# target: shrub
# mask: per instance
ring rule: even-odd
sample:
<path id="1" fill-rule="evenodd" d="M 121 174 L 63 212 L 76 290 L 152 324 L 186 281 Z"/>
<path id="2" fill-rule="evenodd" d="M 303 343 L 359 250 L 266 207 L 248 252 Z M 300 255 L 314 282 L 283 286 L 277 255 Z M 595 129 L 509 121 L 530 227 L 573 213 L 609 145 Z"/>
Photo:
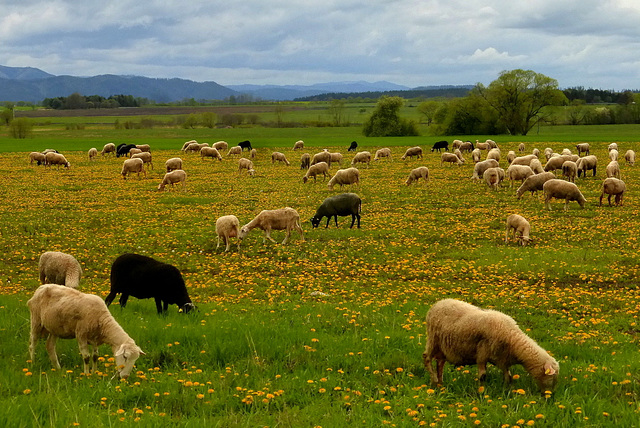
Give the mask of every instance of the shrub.
<path id="1" fill-rule="evenodd" d="M 33 123 L 30 119 L 26 118 L 17 118 L 13 119 L 9 125 L 10 133 L 12 137 L 18 139 L 22 139 L 26 138 L 32 134 Z"/>

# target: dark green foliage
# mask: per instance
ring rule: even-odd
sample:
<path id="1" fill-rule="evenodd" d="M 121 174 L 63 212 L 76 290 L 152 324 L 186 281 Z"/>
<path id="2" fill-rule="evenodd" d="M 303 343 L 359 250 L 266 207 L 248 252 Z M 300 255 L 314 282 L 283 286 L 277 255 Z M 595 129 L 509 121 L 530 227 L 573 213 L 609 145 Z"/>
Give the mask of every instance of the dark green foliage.
<path id="1" fill-rule="evenodd" d="M 414 121 L 400 118 L 399 111 L 405 101 L 399 97 L 391 97 L 383 96 L 378 102 L 372 114 L 365 122 L 363 128 L 363 134 L 368 137 L 403 136 L 414 136 L 419 135 L 417 125 Z"/>

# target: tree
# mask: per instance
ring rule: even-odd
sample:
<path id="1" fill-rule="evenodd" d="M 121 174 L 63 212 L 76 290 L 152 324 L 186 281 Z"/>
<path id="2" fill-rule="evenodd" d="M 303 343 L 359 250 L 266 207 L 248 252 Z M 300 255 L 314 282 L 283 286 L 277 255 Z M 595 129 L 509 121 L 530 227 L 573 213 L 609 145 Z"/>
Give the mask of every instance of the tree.
<path id="1" fill-rule="evenodd" d="M 503 71 L 498 78 L 486 87 L 479 82 L 473 90 L 482 97 L 498 114 L 500 122 L 504 125 L 508 132 L 513 135 L 526 135 L 530 130 L 540 119 L 541 110 L 546 106 L 563 104 L 567 99 L 558 88 L 558 82 L 554 79 L 530 70 L 517 69 L 510 71 Z"/>
<path id="2" fill-rule="evenodd" d="M 33 122 L 27 118 L 15 118 L 9 125 L 10 129 L 10 133 L 14 139 L 22 139 L 26 138 L 31 135 L 33 126 Z"/>
<path id="3" fill-rule="evenodd" d="M 341 126 L 344 120 L 343 116 L 346 102 L 344 99 L 332 99 L 329 101 L 329 105 L 328 109 L 334 126 Z"/>
<path id="4" fill-rule="evenodd" d="M 434 120 L 437 111 L 442 104 L 436 101 L 431 100 L 429 101 L 425 101 L 421 103 L 417 106 L 417 110 L 425 117 L 428 126 L 430 126 Z"/>
<path id="5" fill-rule="evenodd" d="M 399 97 L 394 97 L 384 96 L 379 99 L 373 112 L 363 125 L 363 134 L 368 137 L 375 136 L 414 136 L 419 135 L 417 124 L 413 121 L 400 118 L 399 113 L 400 108 L 404 105 L 404 100 Z"/>

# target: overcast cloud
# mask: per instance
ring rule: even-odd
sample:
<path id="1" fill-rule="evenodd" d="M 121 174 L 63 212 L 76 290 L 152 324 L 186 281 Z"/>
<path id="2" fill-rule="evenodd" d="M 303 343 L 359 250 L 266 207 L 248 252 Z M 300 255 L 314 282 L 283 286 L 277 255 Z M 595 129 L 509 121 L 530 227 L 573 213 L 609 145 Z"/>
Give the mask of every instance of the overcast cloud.
<path id="1" fill-rule="evenodd" d="M 306 0 L 302 1 L 270 0 L 219 1 L 215 0 L 0 0 L 0 65 L 16 67 L 36 67 L 56 75 L 92 76 L 102 74 L 137 75 L 152 77 L 175 77 L 224 84 L 308 84 L 333 81 L 365 80 L 372 81 L 385 80 L 413 87 L 428 85 L 490 83 L 501 71 L 517 68 L 530 69 L 557 79 L 561 87 L 581 86 L 608 89 L 640 89 L 640 0 Z"/>

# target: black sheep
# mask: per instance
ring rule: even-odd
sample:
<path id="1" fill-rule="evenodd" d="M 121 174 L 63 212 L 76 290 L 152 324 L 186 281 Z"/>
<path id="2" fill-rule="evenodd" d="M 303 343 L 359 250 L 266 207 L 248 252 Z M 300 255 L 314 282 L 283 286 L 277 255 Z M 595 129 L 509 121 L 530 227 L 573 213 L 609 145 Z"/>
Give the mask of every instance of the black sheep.
<path id="1" fill-rule="evenodd" d="M 443 140 L 435 143 L 434 144 L 431 150 L 431 152 L 434 152 L 436 150 L 441 153 L 441 149 L 445 149 L 445 151 L 448 151 L 449 149 L 449 145 L 447 141 Z"/>
<path id="2" fill-rule="evenodd" d="M 348 147 L 348 151 L 354 151 L 356 150 L 358 145 L 356 141 L 352 141 L 349 148 Z"/>
<path id="3" fill-rule="evenodd" d="M 252 146 L 250 141 L 248 140 L 246 140 L 239 143 L 238 142 L 238 147 L 239 145 L 244 152 L 245 148 L 247 151 L 251 151 L 252 150 Z"/>
<path id="4" fill-rule="evenodd" d="M 116 153 L 116 157 L 125 156 L 129 154 L 129 152 L 132 148 L 136 148 L 136 144 L 122 144 L 117 147 Z"/>
<path id="5" fill-rule="evenodd" d="M 158 313 L 166 312 L 169 304 L 175 304 L 186 313 L 195 308 L 188 295 L 184 281 L 180 272 L 176 267 L 156 260 L 150 257 L 130 253 L 126 253 L 116 258 L 112 265 L 110 275 L 111 287 L 110 292 L 104 301 L 108 307 L 117 294 L 121 292 L 120 303 L 121 307 L 125 308 L 128 297 L 132 296 L 139 299 L 154 298 Z"/>
<path id="6" fill-rule="evenodd" d="M 327 223 L 325 227 L 327 228 L 331 218 L 334 217 L 336 227 L 338 227 L 337 218 L 339 216 L 352 216 L 351 229 L 354 225 L 356 218 L 358 223 L 357 227 L 360 228 L 361 197 L 354 193 L 343 193 L 325 199 L 316 212 L 311 221 L 313 228 L 317 228 L 323 217 L 327 216 Z"/>

